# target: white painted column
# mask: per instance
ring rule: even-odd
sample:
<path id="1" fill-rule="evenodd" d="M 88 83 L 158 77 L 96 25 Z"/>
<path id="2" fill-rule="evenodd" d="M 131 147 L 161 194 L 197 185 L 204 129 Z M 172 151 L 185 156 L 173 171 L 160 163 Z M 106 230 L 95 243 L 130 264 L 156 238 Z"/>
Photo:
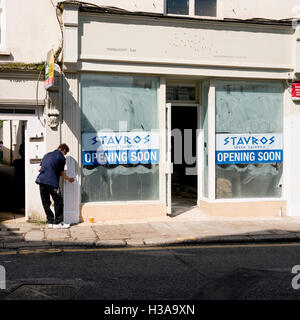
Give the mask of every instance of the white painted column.
<path id="1" fill-rule="evenodd" d="M 284 183 L 283 188 L 287 203 L 287 216 L 300 216 L 300 168 L 299 164 L 300 154 L 300 141 L 299 137 L 300 131 L 300 102 L 293 102 L 291 96 L 291 91 L 286 90 L 284 102 L 285 102 L 284 115 L 284 134 L 285 132 L 284 147 L 285 153 L 284 160 Z M 300 23 L 296 27 L 296 33 L 295 72 L 295 79 L 300 80 Z"/>
<path id="2" fill-rule="evenodd" d="M 286 186 L 283 187 L 286 189 L 287 205 L 287 212 L 288 216 L 300 216 L 300 168 L 299 164 L 300 152 L 300 141 L 299 137 L 300 129 L 300 104 L 298 104 L 291 102 L 290 111 L 285 122 L 287 127 L 286 134 L 286 138 L 284 142 L 284 145 L 286 157 L 284 157 L 285 165 L 286 170 L 285 171 L 286 177 L 285 178 Z"/>
<path id="3" fill-rule="evenodd" d="M 80 193 L 81 161 L 80 156 L 81 144 L 80 115 L 79 102 L 80 98 L 78 89 L 79 85 L 79 80 L 77 70 L 78 54 L 79 50 L 78 19 L 78 13 L 79 5 L 75 3 L 62 3 L 63 9 L 64 42 L 63 51 L 63 66 L 64 72 L 62 81 L 63 83 L 63 106 L 61 132 L 61 142 L 65 143 L 69 146 L 70 150 L 66 165 L 66 174 L 76 180 L 72 184 L 64 180 L 64 221 L 67 223 L 78 223 L 80 218 L 80 202 L 81 204 Z"/>
<path id="4" fill-rule="evenodd" d="M 166 78 L 164 77 L 160 77 L 160 84 L 158 92 L 158 102 L 159 118 L 160 140 L 160 164 L 159 162 L 160 167 L 159 190 L 160 190 L 159 197 L 160 202 L 166 203 L 166 176 L 165 172 L 166 146 L 166 112 L 165 108 L 166 102 Z"/>
<path id="5" fill-rule="evenodd" d="M 61 142 L 67 144 L 70 148 L 68 160 L 67 158 L 66 172 L 68 176 L 75 178 L 75 180 L 72 184 L 67 181 L 64 181 L 64 221 L 67 223 L 78 223 L 80 215 L 80 187 L 81 165 L 80 153 L 81 147 L 80 115 L 78 85 L 78 73 L 68 73 L 64 75 L 63 82 L 63 110 L 62 112 L 63 120 L 61 128 Z"/>
<path id="6" fill-rule="evenodd" d="M 296 33 L 295 31 L 296 37 L 296 63 L 295 72 L 299 81 L 300 77 L 300 23 L 299 21 L 296 27 Z"/>
<path id="7" fill-rule="evenodd" d="M 63 3 L 63 22 L 64 30 L 63 53 L 63 57 L 64 67 L 68 69 L 73 68 L 77 64 L 78 58 L 78 11 L 79 5 L 74 3 Z"/>
<path id="8" fill-rule="evenodd" d="M 210 83 L 209 91 L 208 96 L 208 160 L 208 192 L 209 200 L 211 201 L 215 200 L 215 107 L 215 82 L 213 79 Z"/>

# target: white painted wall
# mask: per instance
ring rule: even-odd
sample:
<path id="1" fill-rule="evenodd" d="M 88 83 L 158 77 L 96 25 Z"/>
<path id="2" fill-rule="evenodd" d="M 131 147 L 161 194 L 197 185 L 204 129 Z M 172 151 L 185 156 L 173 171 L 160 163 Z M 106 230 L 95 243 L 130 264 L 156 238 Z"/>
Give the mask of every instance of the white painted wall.
<path id="1" fill-rule="evenodd" d="M 56 0 L 28 0 L 24 1 L 20 0 L 5 0 L 5 15 L 6 21 L 5 30 L 6 46 L 0 50 L 0 63 L 7 63 L 11 62 L 22 63 L 40 63 L 46 60 L 48 51 L 52 48 L 55 52 L 59 46 L 61 41 L 61 32 L 56 15 Z M 45 133 L 44 120 L 41 113 L 40 118 L 36 117 L 28 120 L 27 127 L 25 134 L 26 146 L 25 150 L 26 154 L 26 217 L 35 219 L 44 220 L 45 216 L 41 203 L 38 186 L 35 182 L 38 164 L 29 163 L 32 156 L 32 152 L 36 150 L 36 145 L 29 141 L 30 137 L 35 136 L 34 127 L 38 133 L 43 132 L 43 136 L 46 136 L 41 157 L 45 154 L 46 145 L 53 145 L 52 140 L 59 136 L 59 132 L 50 129 Z M 15 107 L 22 105 L 36 106 L 37 97 L 40 103 L 46 98 L 46 93 L 43 82 L 43 74 L 39 76 L 38 72 L 29 74 L 11 71 L 1 72 L 0 83 L 0 101 L 5 105 L 6 101 Z M 18 154 L 18 142 L 13 153 Z M 8 136 L 6 144 L 10 147 L 10 139 Z M 38 98 L 36 94 L 38 88 Z"/>
<path id="2" fill-rule="evenodd" d="M 56 15 L 56 10 L 57 0 L 5 0 L 5 48 L 1 48 L 0 53 L 0 62 L 7 62 L 38 63 L 46 60 L 47 53 L 51 48 L 55 52 L 60 45 L 62 38 L 60 27 Z M 120 7 L 132 11 L 163 12 L 163 0 L 137 0 L 133 1 L 127 0 L 95 0 L 93 1 L 86 1 L 99 5 L 104 5 Z M 1 52 L 11 52 L 11 57 L 1 54 Z"/>
<path id="3" fill-rule="evenodd" d="M 260 17 L 261 18 L 280 19 L 294 17 L 298 14 L 300 14 L 300 4 L 299 0 L 222 0 L 218 0 L 217 4 L 223 12 L 223 16 L 227 18 L 235 18 L 244 19 Z M 87 0 L 86 3 L 90 3 L 102 6 L 111 6 L 133 11 L 140 11 L 156 13 L 163 13 L 166 0 Z"/>
<path id="4" fill-rule="evenodd" d="M 107 60 L 170 63 L 201 65 L 235 66 L 240 67 L 294 68 L 293 34 L 284 30 L 280 31 L 270 28 L 245 25 L 243 27 L 225 24 L 217 25 L 213 22 L 204 24 L 187 22 L 151 20 L 139 20 L 128 18 L 106 18 L 108 17 L 80 14 L 81 39 L 80 58 L 90 60 Z M 101 41 L 95 41 L 95 34 L 101 34 Z"/>
<path id="5" fill-rule="evenodd" d="M 244 19 L 260 17 L 260 18 L 279 19 L 294 17 L 298 14 L 300 14 L 300 5 L 299 0 L 284 0 L 286 1 L 278 0 L 218 0 L 218 5 L 224 13 L 220 15 L 229 18 L 233 18 Z M 139 11 L 157 13 L 164 13 L 165 0 L 87 0 L 86 3 L 90 3 L 102 6 L 109 6 L 116 7 L 131 11 Z"/>
<path id="6" fill-rule="evenodd" d="M 38 172 L 39 163 L 30 163 L 30 159 L 35 159 L 37 154 L 38 157 L 42 157 L 45 153 L 45 144 L 39 145 L 35 142 L 31 142 L 30 139 L 32 137 L 41 136 L 41 132 L 45 136 L 45 129 L 42 125 L 43 121 L 36 118 L 32 118 L 27 121 L 27 126 L 25 132 L 25 161 L 26 159 L 25 167 L 26 187 L 25 191 L 26 205 L 26 219 L 30 218 L 32 220 L 44 221 L 46 218 L 42 205 L 41 198 L 40 200 L 39 186 L 35 182 Z M 35 153 L 32 151 L 37 151 L 36 144 L 41 149 Z"/>
<path id="7" fill-rule="evenodd" d="M 6 29 L 6 46 L 5 51 L 9 51 L 11 54 L 11 58 L 8 60 L 0 54 L 0 61 L 3 60 L 10 63 L 12 57 L 13 62 L 36 63 L 46 60 L 47 53 L 52 47 L 55 51 L 59 46 L 61 35 L 59 25 L 56 16 L 56 10 L 50 1 L 40 0 L 5 0 Z M 53 0 L 54 6 L 57 2 Z"/>
<path id="8" fill-rule="evenodd" d="M 57 4 L 57 0 L 50 0 L 46 1 L 36 0 L 28 0 L 24 1 L 16 0 L 5 0 L 6 32 L 6 51 L 10 51 L 12 56 L 9 61 L 29 63 L 32 62 L 37 63 L 46 59 L 47 53 L 52 47 L 55 51 L 59 46 L 61 41 L 61 31 L 57 20 L 55 7 Z M 223 16 L 227 18 L 235 18 L 244 19 L 257 17 L 278 19 L 287 18 L 300 15 L 300 5 L 299 0 L 219 0 L 219 5 L 223 11 Z M 122 8 L 131 11 L 140 11 L 158 13 L 164 13 L 164 0 L 88 0 L 84 2 L 105 6 L 112 6 Z M 3 57 L 0 52 L 0 60 L 7 61 L 7 57 Z"/>
<path id="9" fill-rule="evenodd" d="M 300 4 L 299 0 L 240 0 L 222 0 L 223 3 L 224 17 L 229 18 L 247 19 L 252 18 L 282 19 L 287 18 L 295 17 L 300 14 Z"/>
<path id="10" fill-rule="evenodd" d="M 164 0 L 88 0 L 82 2 L 95 4 L 99 6 L 107 6 L 120 8 L 131 11 L 139 11 L 157 13 L 163 13 L 164 5 Z"/>

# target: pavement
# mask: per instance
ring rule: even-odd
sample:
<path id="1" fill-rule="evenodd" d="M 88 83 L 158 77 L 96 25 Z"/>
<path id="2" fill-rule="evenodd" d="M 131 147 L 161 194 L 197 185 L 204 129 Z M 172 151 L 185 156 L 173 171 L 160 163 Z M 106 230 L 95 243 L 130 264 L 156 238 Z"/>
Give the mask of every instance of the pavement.
<path id="1" fill-rule="evenodd" d="M 20 250 L 28 248 L 61 247 L 100 247 L 107 248 L 164 246 L 179 245 L 202 244 L 207 245 L 212 244 L 274 242 L 300 242 L 300 217 L 252 218 L 224 218 L 208 216 L 195 207 L 174 217 L 167 216 L 159 218 L 117 221 L 109 221 L 92 223 L 86 222 L 71 226 L 69 229 L 49 229 L 47 225 L 42 223 L 32 223 L 26 222 L 24 216 L 16 216 L 12 219 L 5 220 L 2 216 L 0 223 L 0 251 L 6 251 L 10 249 Z"/>

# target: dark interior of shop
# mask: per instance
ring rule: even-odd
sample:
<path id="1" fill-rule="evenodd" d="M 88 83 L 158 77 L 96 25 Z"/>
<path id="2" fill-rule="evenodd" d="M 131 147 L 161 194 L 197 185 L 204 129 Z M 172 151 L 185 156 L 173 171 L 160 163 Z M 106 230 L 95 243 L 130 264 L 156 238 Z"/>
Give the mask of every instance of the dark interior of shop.
<path id="1" fill-rule="evenodd" d="M 176 138 L 172 137 L 172 160 L 173 164 L 172 187 L 172 200 L 173 202 L 179 199 L 191 200 L 191 204 L 196 204 L 197 198 L 197 178 L 196 171 L 197 173 L 196 164 L 196 141 L 197 119 L 197 107 L 188 107 L 172 106 L 172 131 L 180 129 L 182 136 L 182 146 L 177 145 Z M 188 139 L 189 143 L 185 143 L 184 135 L 192 135 L 192 142 Z M 178 153 L 181 149 L 182 163 L 178 163 Z M 191 158 L 195 160 L 192 164 L 186 162 L 191 162 Z M 191 171 L 187 170 L 187 169 L 195 168 Z M 188 174 L 192 172 L 194 174 Z"/>
<path id="2" fill-rule="evenodd" d="M 0 120 L 0 125 L 2 130 L 0 138 L 0 196 L 0 221 L 15 219 L 25 215 L 25 152 L 24 133 L 25 129 L 23 124 L 20 125 L 20 140 L 15 144 L 10 143 L 6 144 L 5 142 L 13 139 L 6 139 L 5 134 L 10 136 L 13 134 L 9 125 L 7 130 L 3 130 L 3 121 Z M 13 150 L 17 150 L 17 152 L 13 152 Z"/>

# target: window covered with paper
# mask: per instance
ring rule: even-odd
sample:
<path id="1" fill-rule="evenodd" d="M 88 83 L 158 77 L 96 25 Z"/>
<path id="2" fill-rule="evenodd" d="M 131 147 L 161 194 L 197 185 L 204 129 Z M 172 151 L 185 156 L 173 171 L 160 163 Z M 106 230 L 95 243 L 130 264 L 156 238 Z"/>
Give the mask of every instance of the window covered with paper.
<path id="1" fill-rule="evenodd" d="M 283 145 L 283 84 L 279 82 L 257 82 L 229 81 L 225 82 L 217 81 L 216 86 L 216 198 L 276 198 L 281 197 L 282 191 Z"/>
<path id="2" fill-rule="evenodd" d="M 82 151 L 82 202 L 146 200 L 159 200 L 159 149 L 157 97 L 158 79 L 154 77 L 139 77 L 86 74 L 81 76 L 81 111 Z"/>

